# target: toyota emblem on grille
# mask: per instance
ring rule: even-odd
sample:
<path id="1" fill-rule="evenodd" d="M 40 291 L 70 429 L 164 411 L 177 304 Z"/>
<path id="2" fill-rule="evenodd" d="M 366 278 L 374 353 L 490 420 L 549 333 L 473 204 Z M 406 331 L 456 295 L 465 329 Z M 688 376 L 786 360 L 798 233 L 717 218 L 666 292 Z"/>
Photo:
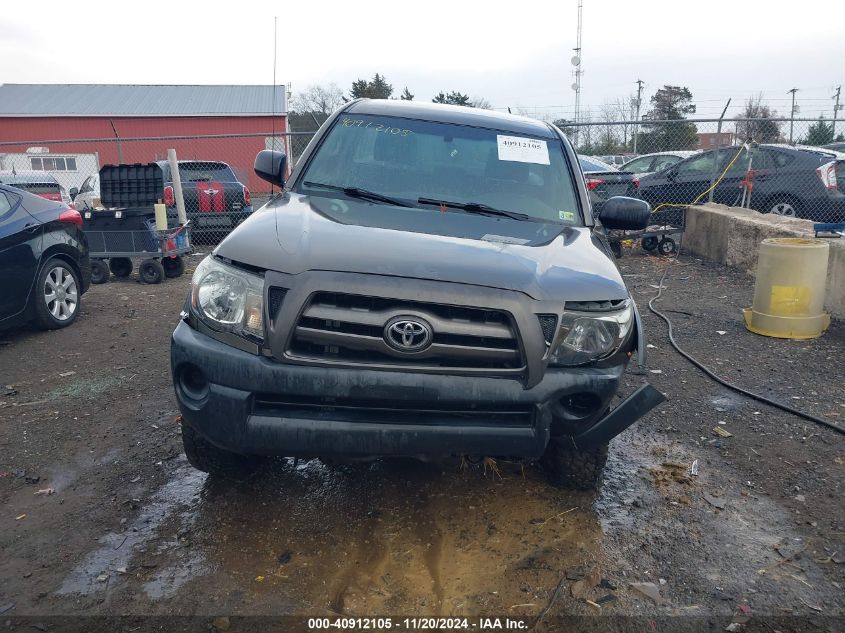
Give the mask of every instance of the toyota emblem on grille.
<path id="1" fill-rule="evenodd" d="M 401 316 L 391 319 L 386 325 L 384 331 L 384 340 L 392 348 L 402 352 L 419 352 L 430 346 L 433 336 L 431 326 L 421 319 L 414 317 Z"/>

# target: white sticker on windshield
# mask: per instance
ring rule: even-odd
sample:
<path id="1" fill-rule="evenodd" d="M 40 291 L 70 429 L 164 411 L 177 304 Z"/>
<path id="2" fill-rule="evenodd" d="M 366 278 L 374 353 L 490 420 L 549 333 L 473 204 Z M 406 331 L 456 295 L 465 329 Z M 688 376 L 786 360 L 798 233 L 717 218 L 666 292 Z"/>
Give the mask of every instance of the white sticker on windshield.
<path id="1" fill-rule="evenodd" d="M 548 148 L 546 141 L 521 137 L 501 135 L 497 135 L 498 155 L 498 159 L 502 161 L 509 161 L 549 165 L 550 164 Z"/>

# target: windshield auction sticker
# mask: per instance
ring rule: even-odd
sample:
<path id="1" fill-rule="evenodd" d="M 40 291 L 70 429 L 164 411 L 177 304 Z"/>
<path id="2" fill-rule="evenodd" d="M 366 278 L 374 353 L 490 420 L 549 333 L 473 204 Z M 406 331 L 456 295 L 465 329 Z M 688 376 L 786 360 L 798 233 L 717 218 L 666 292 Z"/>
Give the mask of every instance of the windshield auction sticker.
<path id="1" fill-rule="evenodd" d="M 548 165 L 550 164 L 548 148 L 546 141 L 521 137 L 501 135 L 497 135 L 498 155 L 498 159 L 502 161 L 508 161 Z"/>

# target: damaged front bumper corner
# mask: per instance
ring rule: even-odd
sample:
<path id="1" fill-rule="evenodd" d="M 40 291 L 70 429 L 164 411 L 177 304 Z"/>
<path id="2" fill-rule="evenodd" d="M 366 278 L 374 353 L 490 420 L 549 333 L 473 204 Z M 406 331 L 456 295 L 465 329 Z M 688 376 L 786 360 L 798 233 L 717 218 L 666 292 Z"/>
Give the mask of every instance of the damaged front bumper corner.
<path id="1" fill-rule="evenodd" d="M 597 446 L 608 442 L 625 430 L 655 407 L 665 401 L 665 395 L 649 384 L 645 384 L 630 395 L 604 417 L 586 430 L 572 438 L 574 445 L 579 449 L 585 449 Z"/>

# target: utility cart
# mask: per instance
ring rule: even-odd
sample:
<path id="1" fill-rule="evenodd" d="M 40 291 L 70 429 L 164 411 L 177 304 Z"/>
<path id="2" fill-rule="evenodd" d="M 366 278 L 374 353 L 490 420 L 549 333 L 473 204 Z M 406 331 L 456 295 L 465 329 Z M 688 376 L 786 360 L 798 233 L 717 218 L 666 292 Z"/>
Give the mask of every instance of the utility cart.
<path id="1" fill-rule="evenodd" d="M 642 248 L 648 252 L 656 251 L 662 255 L 668 256 L 678 252 L 677 237 L 685 231 L 686 223 L 686 205 L 667 205 L 657 209 L 651 215 L 649 224 L 644 231 L 611 231 L 608 237 L 611 248 L 618 259 L 622 256 L 621 241 L 639 239 Z"/>
<path id="2" fill-rule="evenodd" d="M 189 224 L 157 231 L 154 206 L 163 197 L 163 173 L 156 163 L 107 165 L 100 169 L 100 193 L 103 209 L 86 210 L 83 214 L 83 228 L 88 238 L 91 261 L 93 283 L 108 282 L 110 273 L 119 278 L 129 277 L 133 270 L 133 259 L 140 259 L 139 274 L 144 283 L 159 283 L 165 278 L 180 277 L 186 268 L 182 256 L 192 251 Z"/>
<path id="3" fill-rule="evenodd" d="M 141 258 L 138 274 L 145 283 L 156 284 L 167 278 L 181 277 L 185 269 L 183 255 L 191 252 L 189 224 L 164 231 L 156 230 L 154 213 L 146 209 L 121 209 L 119 210 L 85 211 L 83 215 L 83 228 L 88 240 L 91 261 L 92 283 L 99 284 L 108 282 L 110 273 L 121 279 L 130 276 L 133 270 L 133 259 Z"/>

